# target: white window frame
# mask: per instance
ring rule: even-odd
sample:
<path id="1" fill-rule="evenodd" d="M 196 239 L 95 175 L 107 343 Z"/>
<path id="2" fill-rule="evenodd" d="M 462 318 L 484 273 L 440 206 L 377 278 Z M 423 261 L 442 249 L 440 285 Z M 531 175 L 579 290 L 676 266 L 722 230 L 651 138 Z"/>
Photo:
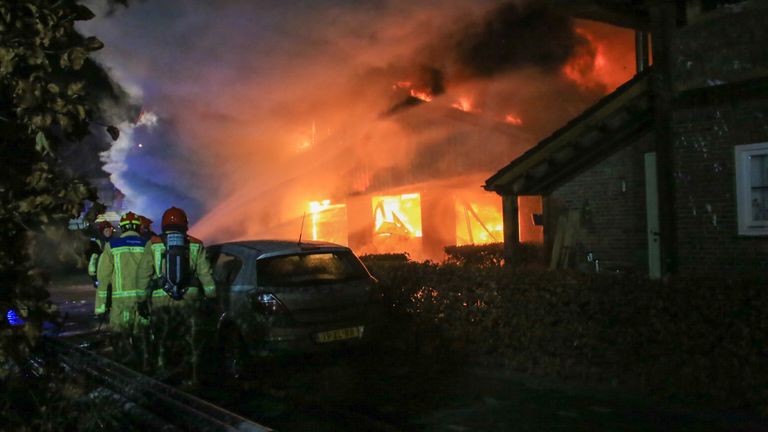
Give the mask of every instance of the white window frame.
<path id="1" fill-rule="evenodd" d="M 737 203 L 738 234 L 746 236 L 768 236 L 768 221 L 758 222 L 751 221 L 752 214 L 751 187 L 751 167 L 749 162 L 749 158 L 754 155 L 768 155 L 768 142 L 735 146 L 735 163 Z"/>

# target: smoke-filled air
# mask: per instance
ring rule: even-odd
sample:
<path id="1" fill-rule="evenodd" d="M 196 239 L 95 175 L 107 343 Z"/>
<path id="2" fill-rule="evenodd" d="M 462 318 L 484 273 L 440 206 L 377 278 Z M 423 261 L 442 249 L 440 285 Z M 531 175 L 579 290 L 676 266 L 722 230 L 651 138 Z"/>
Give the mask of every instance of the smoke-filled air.
<path id="1" fill-rule="evenodd" d="M 485 179 L 634 75 L 633 33 L 598 23 L 572 20 L 543 8 L 540 2 L 501 2 L 486 0 L 418 1 L 405 0 L 272 2 L 243 0 L 215 1 L 167 0 L 138 2 L 111 11 L 92 4 L 100 17 L 81 26 L 83 31 L 103 39 L 106 47 L 97 58 L 130 94 L 142 113 L 120 125 L 121 137 L 101 157 L 103 168 L 134 209 L 157 220 L 164 209 L 174 204 L 189 211 L 193 234 L 209 242 L 251 238 L 283 237 L 330 240 L 357 246 L 358 252 L 397 251 L 370 238 L 386 232 L 387 223 L 419 238 L 445 218 L 427 214 L 427 207 L 452 214 L 447 223 L 455 244 L 500 240 L 491 208 L 500 208 L 499 198 L 480 188 Z M 456 204 L 429 204 L 434 193 L 451 197 Z M 471 234 L 470 216 L 480 222 L 482 232 Z M 408 211 L 413 204 L 423 209 L 417 218 Z M 457 223 L 462 204 L 468 221 Z"/>

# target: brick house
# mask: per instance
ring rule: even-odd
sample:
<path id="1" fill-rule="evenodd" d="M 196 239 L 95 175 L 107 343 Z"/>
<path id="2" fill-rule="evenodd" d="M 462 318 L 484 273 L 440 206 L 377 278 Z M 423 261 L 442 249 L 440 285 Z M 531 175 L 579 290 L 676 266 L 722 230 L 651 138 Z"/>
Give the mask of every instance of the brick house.
<path id="1" fill-rule="evenodd" d="M 542 195 L 545 245 L 558 247 L 557 230 L 563 231 L 563 214 L 578 215 L 571 266 L 585 260 L 581 254 L 588 250 L 605 260 L 618 262 L 654 277 L 675 273 L 728 274 L 768 270 L 768 47 L 768 2 L 721 0 L 674 1 L 590 0 L 565 1 L 550 0 L 573 15 L 636 28 L 637 34 L 638 73 L 634 78 L 486 180 L 485 189 L 501 195 L 504 214 L 505 256 L 513 263 L 520 216 L 517 203 L 520 196 Z M 648 68 L 648 39 L 652 40 L 653 66 Z"/>

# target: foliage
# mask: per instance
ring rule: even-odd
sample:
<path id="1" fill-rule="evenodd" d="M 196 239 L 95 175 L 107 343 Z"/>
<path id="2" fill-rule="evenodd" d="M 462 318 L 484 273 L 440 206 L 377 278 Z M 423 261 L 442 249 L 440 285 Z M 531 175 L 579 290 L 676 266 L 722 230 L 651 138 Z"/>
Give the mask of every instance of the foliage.
<path id="1" fill-rule="evenodd" d="M 714 402 L 721 406 L 765 410 L 768 382 L 765 341 L 768 337 L 768 295 L 765 274 L 718 280 L 682 276 L 665 284 L 634 275 L 586 274 L 524 269 L 407 263 L 399 266 L 374 267 L 393 312 L 410 319 L 412 339 L 434 350 L 452 349 L 483 356 L 487 360 L 526 373 L 574 380 L 585 383 L 622 385 L 662 397 L 678 397 Z"/>
<path id="2" fill-rule="evenodd" d="M 490 244 L 476 245 L 446 246 L 444 249 L 447 256 L 447 262 L 459 265 L 482 266 L 499 266 L 503 264 L 504 258 L 503 254 L 504 250 L 504 243 L 492 243 Z"/>
<path id="3" fill-rule="evenodd" d="M 216 300 L 210 299 L 204 303 L 194 302 L 181 302 L 177 305 L 157 307 L 152 310 L 151 318 L 146 322 L 137 322 L 135 326 L 112 334 L 111 343 L 115 359 L 139 371 L 162 380 L 174 383 L 188 382 L 194 384 L 198 384 L 202 372 L 209 372 L 200 370 L 202 364 L 218 365 L 211 357 L 216 339 L 215 331 L 217 314 L 213 311 Z"/>
<path id="4" fill-rule="evenodd" d="M 55 320 L 55 309 L 48 300 L 47 277 L 39 265 L 41 256 L 57 254 L 49 246 L 78 241 L 65 230 L 68 220 L 79 215 L 84 200 L 95 198 L 85 180 L 77 178 L 63 165 L 57 154 L 65 146 L 73 146 L 89 133 L 89 123 L 100 115 L 93 89 L 108 79 L 102 69 L 89 59 L 90 53 L 101 48 L 102 44 L 97 38 L 80 35 L 74 26 L 77 21 L 93 18 L 91 11 L 74 0 L 0 0 L 0 161 L 0 282 L 0 302 L 12 305 L 21 312 L 27 323 L 21 331 L 4 328 L 0 332 L 0 387 L 5 388 L 0 401 L 2 416 L 13 430 L 79 430 L 85 424 L 72 420 L 71 411 L 91 406 L 83 394 L 74 394 L 84 389 L 81 383 L 62 374 L 43 370 L 31 376 L 28 370 L 30 355 L 36 348 L 44 322 Z M 102 423 L 100 428 L 115 429 Z"/>
<path id="5" fill-rule="evenodd" d="M 454 264 L 462 266 L 478 266 L 482 267 L 497 266 L 501 266 L 504 262 L 504 243 L 490 243 L 492 244 L 452 246 L 445 247 L 445 251 L 447 256 L 446 262 L 450 264 Z M 512 253 L 516 256 L 516 266 L 542 266 L 546 264 L 543 245 L 528 243 L 524 243 L 514 246 Z"/>
<path id="6" fill-rule="evenodd" d="M 35 233 L 60 231 L 68 219 L 78 214 L 83 200 L 91 195 L 85 182 L 75 178 L 62 167 L 55 155 L 59 145 L 66 140 L 80 140 L 88 131 L 89 120 L 93 114 L 93 103 L 86 98 L 87 78 L 85 67 L 89 53 L 103 46 L 97 38 L 81 36 L 74 28 L 75 21 L 93 18 L 91 11 L 73 0 L 61 1 L 30 0 L 25 2 L 0 1 L 0 135 L 0 159 L 4 162 L 0 175 L 0 280 L 4 281 L 0 289 L 0 300 L 14 304 L 29 312 L 25 344 L 0 343 L 0 363 L 23 361 L 38 335 L 42 321 L 50 316 L 47 304 L 46 281 L 41 272 L 33 267 L 32 256 Z"/>
<path id="7" fill-rule="evenodd" d="M 81 377 L 72 375 L 62 370 L 50 369 L 39 375 L 35 374 L 18 375 L 8 378 L 5 382 L 3 398 L 0 398 L 0 410 L 3 414 L 2 430 L 25 432 L 56 431 L 85 431 L 104 430 L 123 431 L 132 430 L 118 405 L 107 397 L 99 394 L 93 386 L 84 381 Z"/>

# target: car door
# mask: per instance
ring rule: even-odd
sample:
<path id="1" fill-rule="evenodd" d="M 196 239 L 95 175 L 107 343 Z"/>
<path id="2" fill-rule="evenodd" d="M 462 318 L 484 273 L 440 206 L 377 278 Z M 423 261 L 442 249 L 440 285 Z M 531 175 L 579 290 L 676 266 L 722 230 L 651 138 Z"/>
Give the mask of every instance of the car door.
<path id="1" fill-rule="evenodd" d="M 216 284 L 217 297 L 218 297 L 223 311 L 228 312 L 232 310 L 231 299 L 231 288 L 237 277 L 243 267 L 243 259 L 225 247 L 218 251 L 214 261 L 212 261 L 213 269 L 213 277 Z"/>

